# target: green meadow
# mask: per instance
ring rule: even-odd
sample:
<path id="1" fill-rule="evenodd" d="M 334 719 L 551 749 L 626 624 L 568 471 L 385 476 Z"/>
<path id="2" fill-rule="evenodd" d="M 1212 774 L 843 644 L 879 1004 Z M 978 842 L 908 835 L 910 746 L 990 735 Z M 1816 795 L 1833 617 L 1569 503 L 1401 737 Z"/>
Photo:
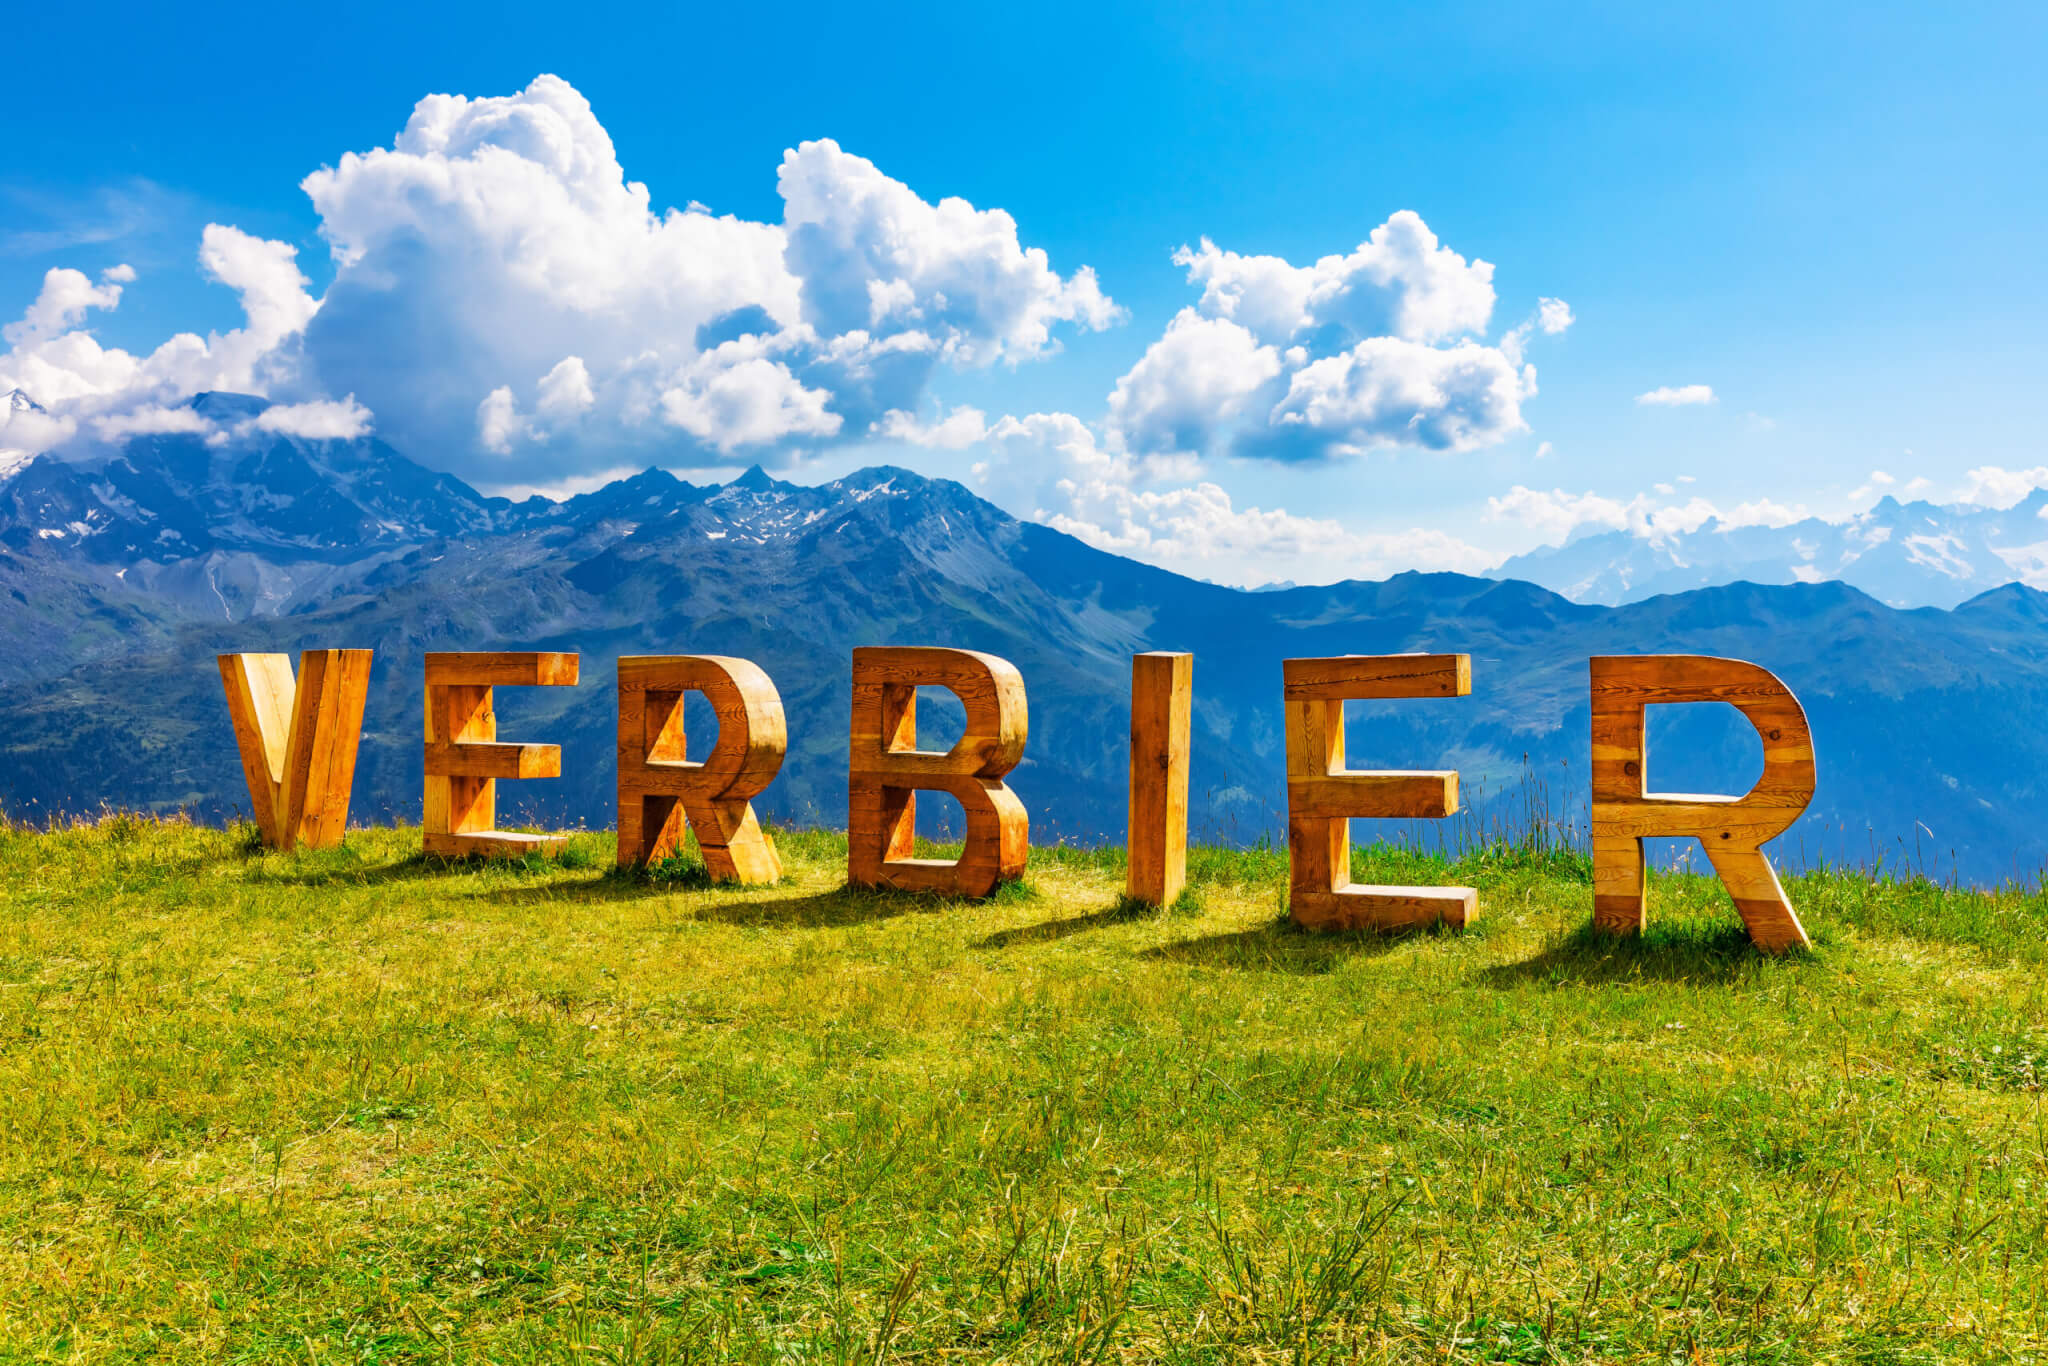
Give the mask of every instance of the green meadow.
<path id="1" fill-rule="evenodd" d="M 1494 846 L 1454 861 L 1379 847 L 1355 855 L 1362 881 L 1470 880 L 1482 893 L 1473 931 L 1395 938 L 1304 935 L 1285 923 L 1284 852 L 1196 850 L 1190 895 L 1165 913 L 1122 905 L 1120 851 L 1035 850 L 1027 881 L 982 904 L 846 892 L 842 836 L 781 831 L 788 877 L 772 889 L 716 889 L 689 862 L 622 877 L 605 835 L 579 836 L 558 865 L 457 866 L 419 858 L 417 829 L 361 829 L 339 851 L 282 858 L 255 848 L 250 833 L 119 816 L 46 833 L 0 832 L 0 1361 L 336 1362 L 991 1361 L 1913 1362 L 2030 1360 L 2048 1349 L 2048 994 L 2044 896 L 1839 873 L 1787 879 L 1817 947 L 1776 962 L 1752 952 L 1718 883 L 1678 873 L 1654 879 L 1651 934 L 1623 945 L 1588 937 L 1589 867 L 1577 854 Z"/>

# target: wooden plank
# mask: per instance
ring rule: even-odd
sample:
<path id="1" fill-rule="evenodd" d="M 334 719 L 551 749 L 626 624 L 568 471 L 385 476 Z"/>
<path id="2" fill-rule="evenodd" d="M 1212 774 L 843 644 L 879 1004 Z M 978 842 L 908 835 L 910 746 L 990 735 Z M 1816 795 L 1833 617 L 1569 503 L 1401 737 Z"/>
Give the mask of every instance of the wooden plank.
<path id="1" fill-rule="evenodd" d="M 1407 932 L 1443 926 L 1455 929 L 1464 929 L 1477 915 L 1477 891 L 1467 887 L 1363 886 L 1355 884 L 1334 891 L 1300 898 L 1290 906 L 1295 921 L 1306 928 L 1324 931 L 1352 931 Z"/>
<path id="2" fill-rule="evenodd" d="M 426 685 L 535 686 L 574 686 L 579 682 L 580 656 L 573 652 L 429 652 L 424 656 Z"/>
<path id="3" fill-rule="evenodd" d="M 559 777 L 561 772 L 561 750 L 554 744 L 470 741 L 429 745 L 425 752 L 425 761 L 435 773 L 453 777 L 500 779 L 542 779 Z"/>
<path id="4" fill-rule="evenodd" d="M 280 800 L 284 826 L 296 833 L 297 843 L 313 848 L 338 848 L 344 837 L 374 653 L 366 649 L 334 649 L 302 652 Z"/>
<path id="5" fill-rule="evenodd" d="M 1348 699 L 1427 698 L 1469 695 L 1471 680 L 1469 656 L 1415 654 L 1290 660 L 1283 663 L 1283 705 L 1286 721 L 1290 873 L 1289 908 L 1294 921 L 1310 928 L 1404 930 L 1439 924 L 1462 928 L 1478 913 L 1474 889 L 1361 886 L 1350 881 L 1350 818 L 1442 818 L 1458 809 L 1458 775 L 1455 771 L 1357 770 L 1347 767 L 1343 704 Z"/>
<path id="6" fill-rule="evenodd" d="M 233 731 L 251 799 L 252 814 L 264 846 L 284 850 L 288 836 L 281 823 L 278 799 L 288 745 L 293 684 L 289 658 L 281 654 L 222 654 L 217 657 Z"/>
<path id="7" fill-rule="evenodd" d="M 1645 922 L 1642 838 L 1698 837 L 1728 890 L 1756 946 L 1770 953 L 1808 944 L 1807 936 L 1760 846 L 1787 830 L 1811 802 L 1817 780 L 1810 725 L 1794 695 L 1774 675 L 1752 663 L 1706 655 L 1595 656 L 1589 661 L 1595 925 L 1608 933 L 1639 933 Z M 1735 706 L 1755 728 L 1764 747 L 1764 773 L 1749 793 L 1735 796 L 1646 792 L 1646 710 L 1652 705 L 1719 701 Z"/>
<path id="8" fill-rule="evenodd" d="M 1185 886 L 1189 779 L 1193 655 L 1188 653 L 1152 652 L 1133 655 L 1129 776 L 1127 896 L 1134 901 L 1165 907 L 1178 898 Z"/>
<path id="9" fill-rule="evenodd" d="M 1459 809 L 1459 775 L 1457 771 L 1370 771 L 1346 770 L 1336 774 L 1320 775 L 1288 782 L 1289 812 L 1304 817 L 1400 819 L 1448 817 Z"/>
<path id="10" fill-rule="evenodd" d="M 1417 653 L 1373 656 L 1358 655 L 1286 660 L 1283 664 L 1283 701 L 1369 699 L 1416 699 L 1465 696 L 1471 691 L 1470 655 Z"/>
<path id="11" fill-rule="evenodd" d="M 521 859 L 537 853 L 545 857 L 555 857 L 567 841 L 567 836 L 484 830 L 465 833 L 430 833 L 425 837 L 424 851 L 429 854 L 451 858 L 504 858 Z"/>

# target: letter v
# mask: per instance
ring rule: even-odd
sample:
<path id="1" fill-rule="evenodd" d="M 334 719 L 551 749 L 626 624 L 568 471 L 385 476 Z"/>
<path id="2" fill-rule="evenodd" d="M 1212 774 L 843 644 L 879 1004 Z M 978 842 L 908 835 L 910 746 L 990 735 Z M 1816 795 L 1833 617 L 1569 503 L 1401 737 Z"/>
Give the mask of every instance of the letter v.
<path id="1" fill-rule="evenodd" d="M 313 848 L 338 847 L 344 834 L 373 654 L 371 650 L 305 650 L 295 684 L 289 657 L 283 654 L 221 654 L 218 664 L 262 842 L 269 847 L 288 852 L 301 843 Z"/>

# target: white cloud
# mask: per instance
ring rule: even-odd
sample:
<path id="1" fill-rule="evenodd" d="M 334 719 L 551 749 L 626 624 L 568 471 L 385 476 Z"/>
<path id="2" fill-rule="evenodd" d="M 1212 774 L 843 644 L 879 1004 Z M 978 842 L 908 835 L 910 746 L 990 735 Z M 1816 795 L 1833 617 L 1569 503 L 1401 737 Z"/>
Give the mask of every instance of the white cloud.
<path id="1" fill-rule="evenodd" d="M 123 265 L 103 273 L 101 284 L 96 286 L 83 272 L 62 267 L 47 270 L 40 292 L 21 320 L 0 328 L 0 338 L 16 348 L 26 348 L 55 337 L 75 326 L 92 309 L 110 310 L 118 306 L 124 283 L 134 280 L 133 269 Z"/>
<path id="2" fill-rule="evenodd" d="M 123 264 L 104 271 L 98 286 L 76 270 L 53 269 L 21 320 L 0 329 L 10 349 L 0 356 L 0 392 L 17 388 L 33 396 L 53 413 L 36 448 L 53 449 L 83 429 L 105 440 L 164 428 L 163 423 L 190 420 L 163 416 L 181 399 L 209 388 L 263 394 L 289 378 L 296 363 L 290 351 L 318 305 L 304 290 L 293 247 L 210 224 L 202 236 L 199 260 L 207 275 L 237 292 L 247 319 L 245 327 L 203 338 L 191 333 L 176 334 L 145 357 L 102 346 L 83 324 L 89 311 L 115 309 L 135 271 Z"/>
<path id="3" fill-rule="evenodd" d="M 340 401 L 316 400 L 301 403 L 272 405 L 254 417 L 247 425 L 258 431 L 310 440 L 355 440 L 367 434 L 371 427 L 372 414 L 350 395 Z"/>
<path id="4" fill-rule="evenodd" d="M 1279 509 L 1237 508 L 1228 492 L 1211 482 L 1171 490 L 1139 492 L 1115 481 L 1095 480 L 1071 486 L 1069 511 L 1040 515 L 1049 525 L 1107 551 L 1136 557 L 1191 575 L 1248 585 L 1288 578 L 1297 582 L 1329 582 L 1350 578 L 1380 578 L 1409 568 L 1476 573 L 1490 567 L 1499 558 L 1438 530 L 1417 529 L 1386 535 L 1360 534 L 1333 520 L 1299 516 Z"/>
<path id="5" fill-rule="evenodd" d="M 1533 369 L 1516 370 L 1500 350 L 1465 342 L 1449 348 L 1428 347 L 1391 336 L 1365 340 L 1349 351 L 1309 363 L 1291 376 L 1286 394 L 1273 411 L 1269 432 L 1246 445 L 1248 452 L 1315 456 L 1358 453 L 1377 445 L 1413 445 L 1435 450 L 1466 450 L 1500 441 L 1527 428 L 1520 411 L 1520 401 L 1536 392 Z"/>
<path id="6" fill-rule="evenodd" d="M 629 179 L 588 101 L 564 81 L 545 75 L 511 96 L 423 98 L 390 146 L 346 154 L 303 180 L 335 262 L 335 282 L 316 300 L 290 246 L 211 223 L 198 248 L 204 273 L 238 292 L 247 324 L 222 336 L 177 335 L 146 357 L 100 346 L 83 324 L 89 311 L 115 308 L 134 271 L 119 266 L 96 281 L 77 271 L 54 271 L 20 320 L 5 327 L 0 380 L 33 394 L 55 414 L 36 442 L 78 421 L 164 407 L 203 389 L 228 389 L 300 404 L 351 394 L 389 439 L 453 469 L 505 482 L 557 483 L 577 469 L 644 454 L 670 465 L 717 463 L 738 446 L 770 453 L 794 443 L 873 436 L 887 412 L 916 411 L 937 368 L 1017 363 L 1057 351 L 1061 328 L 1105 328 L 1122 315 L 1086 267 L 1062 275 L 1004 211 L 949 198 L 933 203 L 831 141 L 805 142 L 784 155 L 777 182 L 784 201 L 781 222 L 655 207 L 646 186 Z"/>
<path id="7" fill-rule="evenodd" d="M 91 425 L 94 432 L 103 441 L 118 441 L 138 435 L 184 434 L 207 436 L 214 432 L 213 424 L 189 405 L 167 406 L 151 404 L 94 419 Z"/>
<path id="8" fill-rule="evenodd" d="M 1731 530 L 1754 526 L 1778 529 L 1804 520 L 1810 515 L 1804 505 L 1787 505 L 1768 498 L 1763 498 L 1742 503 L 1724 513 L 1717 513 L 1716 517 L 1724 529 Z"/>
<path id="9" fill-rule="evenodd" d="M 1516 484 L 1507 494 L 1487 498 L 1487 520 L 1516 522 L 1529 528 L 1542 543 L 1561 543 L 1580 530 L 1625 531 L 1654 543 L 1697 531 L 1712 521 L 1723 531 L 1751 525 L 1783 526 L 1804 516 L 1804 509 L 1793 509 L 1765 500 L 1744 504 L 1727 514 L 1702 497 L 1694 496 L 1681 502 L 1661 501 L 1645 493 L 1624 501 L 1590 492 L 1573 494 L 1561 489 L 1537 490 Z"/>
<path id="10" fill-rule="evenodd" d="M 1111 393 L 1108 429 L 1112 438 L 1136 452 L 1203 452 L 1225 447 L 1240 456 L 1285 460 L 1316 460 L 1396 446 L 1466 451 L 1526 430 L 1520 404 L 1536 393 L 1536 371 L 1522 360 L 1531 333 L 1560 334 L 1572 324 L 1573 313 L 1562 299 L 1542 298 L 1535 313 L 1490 346 L 1474 338 L 1487 328 L 1495 300 L 1492 265 L 1446 248 L 1417 214 L 1401 210 L 1375 229 L 1354 251 L 1299 268 L 1279 257 L 1227 252 L 1208 239 L 1173 256 L 1203 292 L 1194 307 L 1183 310 Z"/>
<path id="11" fill-rule="evenodd" d="M 503 455 L 510 451 L 514 441 L 523 434 L 523 425 L 520 420 L 515 399 L 509 386 L 501 386 L 491 391 L 479 404 L 476 416 L 478 439 L 483 448 L 495 454 Z"/>
<path id="12" fill-rule="evenodd" d="M 876 338 L 913 330 L 935 337 L 945 358 L 970 365 L 1029 358 L 1051 350 L 1053 325 L 1065 322 L 1100 330 L 1119 315 L 1086 266 L 1064 280 L 1052 270 L 1043 249 L 1021 247 L 1014 218 L 1000 209 L 980 210 L 954 196 L 931 204 L 863 158 L 846 153 L 832 140 L 819 140 L 786 152 L 778 178 L 788 242 L 785 260 L 799 280 L 805 320 L 823 336 L 863 331 Z"/>
<path id="13" fill-rule="evenodd" d="M 964 450 L 983 442 L 989 434 L 986 417 L 983 411 L 964 405 L 956 408 L 936 423 L 924 424 L 912 412 L 898 409 L 886 413 L 878 428 L 881 436 L 925 448 L 955 451 Z"/>
<path id="14" fill-rule="evenodd" d="M 1491 263 L 1466 259 L 1442 244 L 1417 213 L 1405 210 L 1395 213 L 1348 255 L 1323 257 L 1310 267 L 1294 267 L 1281 258 L 1222 251 L 1205 237 L 1198 249 L 1180 248 L 1174 257 L 1205 290 L 1197 306 L 1206 316 L 1233 319 L 1268 342 L 1282 343 L 1311 328 L 1336 327 L 1353 340 L 1388 335 L 1425 343 L 1484 330 L 1495 302 Z"/>
<path id="15" fill-rule="evenodd" d="M 1479 572 L 1500 558 L 1444 533 L 1419 529 L 1390 534 L 1362 534 L 1333 520 L 1296 515 L 1279 508 L 1237 507 L 1230 494 L 1213 482 L 1194 478 L 1189 461 L 1138 455 L 1098 439 L 1096 431 L 1072 413 L 1042 412 L 1022 417 L 1006 416 L 986 426 L 985 459 L 973 465 L 974 482 L 987 494 L 1029 511 L 1033 518 L 1100 548 L 1224 583 L 1258 584 L 1286 578 L 1305 583 L 1374 576 L 1415 568 Z M 1145 485 L 1161 481 L 1184 481 L 1164 488 Z"/>
<path id="16" fill-rule="evenodd" d="M 793 437 L 827 437 L 838 434 L 844 419 L 827 410 L 828 393 L 806 388 L 785 365 L 758 354 L 746 354 L 744 343 L 734 342 L 716 349 L 682 372 L 660 395 L 661 409 L 666 421 L 724 454 L 742 446 L 763 446 Z"/>
<path id="17" fill-rule="evenodd" d="M 1023 361 L 1056 350 L 1058 327 L 1107 327 L 1119 314 L 1086 267 L 1062 277 L 1040 249 L 1025 247 L 1009 214 L 948 198 L 935 204 L 829 140 L 804 143 L 786 153 L 776 182 L 785 202 L 782 222 L 755 222 L 691 207 L 658 212 L 645 185 L 629 180 L 588 101 L 564 81 L 545 75 L 511 97 L 423 99 L 393 146 L 347 156 L 304 181 L 337 258 L 337 277 L 306 337 L 308 371 L 326 391 L 354 390 L 377 413 L 380 431 L 403 447 L 439 450 L 461 472 L 471 451 L 491 451 L 487 476 L 558 479 L 565 468 L 639 451 L 670 464 L 715 463 L 736 447 L 875 435 L 886 412 L 914 409 L 936 367 Z M 751 338 L 745 354 L 708 358 Z"/>
<path id="18" fill-rule="evenodd" d="M 2038 466 L 2019 470 L 1987 465 L 1970 469 L 1956 495 L 1956 502 L 1998 509 L 2008 508 L 2021 501 L 2037 488 L 2048 487 L 2048 466 Z"/>
<path id="19" fill-rule="evenodd" d="M 1561 542 L 1580 527 L 1589 526 L 1615 530 L 1624 529 L 1629 525 L 1628 504 L 1590 492 L 1573 495 L 1561 489 L 1545 491 L 1516 485 L 1506 494 L 1487 498 L 1487 515 L 1490 520 L 1512 521 L 1528 527 L 1545 543 Z"/>
<path id="20" fill-rule="evenodd" d="M 538 411 L 542 417 L 560 420 L 572 418 L 591 409 L 595 400 L 587 368 L 581 357 L 570 355 L 560 361 L 541 378 L 538 388 Z"/>
<path id="21" fill-rule="evenodd" d="M 1711 386 L 1703 384 L 1690 384 L 1682 386 L 1663 386 L 1638 395 L 1635 401 L 1638 405 L 1651 406 L 1690 406 L 1711 404 L 1716 401 L 1716 396 Z"/>
<path id="22" fill-rule="evenodd" d="M 1109 423 L 1132 449 L 1143 452 L 1202 451 L 1220 427 L 1240 416 L 1251 397 L 1281 373 L 1281 356 L 1273 346 L 1260 344 L 1252 331 L 1226 318 L 1204 317 L 1193 309 L 1183 309 L 1128 373 L 1119 379 L 1109 399 Z"/>

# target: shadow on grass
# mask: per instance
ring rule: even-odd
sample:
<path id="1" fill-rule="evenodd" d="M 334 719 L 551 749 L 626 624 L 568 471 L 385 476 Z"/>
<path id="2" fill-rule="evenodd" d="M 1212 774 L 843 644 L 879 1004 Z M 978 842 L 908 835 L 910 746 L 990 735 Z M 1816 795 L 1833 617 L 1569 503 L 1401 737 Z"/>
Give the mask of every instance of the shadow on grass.
<path id="1" fill-rule="evenodd" d="M 470 899 L 501 905 L 537 904 L 560 901 L 584 903 L 629 902 L 700 889 L 678 883 L 653 881 L 633 873 L 608 872 L 597 877 L 575 881 L 550 881 L 533 885 L 496 888 L 471 894 Z M 715 885 L 707 881 L 703 885 L 707 887 Z"/>
<path id="2" fill-rule="evenodd" d="M 1412 941 L 1448 931 L 1426 930 L 1384 935 L 1368 931 L 1334 933 L 1305 930 L 1283 917 L 1242 931 L 1224 932 L 1147 949 L 1139 956 L 1150 959 L 1240 970 L 1311 976 L 1327 974 L 1349 959 L 1383 956 Z"/>
<path id="3" fill-rule="evenodd" d="M 479 865 L 472 861 L 415 853 L 391 863 L 381 864 L 340 863 L 290 872 L 273 872 L 259 868 L 248 872 L 247 882 L 275 885 L 307 887 L 374 885 L 455 876 L 475 871 Z"/>
<path id="4" fill-rule="evenodd" d="M 879 922 L 905 915 L 937 913 L 960 903 L 945 897 L 924 893 L 842 886 L 827 891 L 788 897 L 751 897 L 746 900 L 717 902 L 695 909 L 695 920 L 755 927 L 778 926 L 832 928 Z"/>
<path id="5" fill-rule="evenodd" d="M 1506 989 L 1533 983 L 1566 984 L 1598 984 L 1635 981 L 1725 983 L 1749 977 L 1775 963 L 1795 965 L 1812 962 L 1812 954 L 1798 951 L 1775 958 L 1756 950 L 1742 924 L 1696 921 L 1650 926 L 1639 936 L 1613 936 L 1584 923 L 1531 959 L 1486 969 L 1476 978 L 1484 986 Z"/>
<path id="6" fill-rule="evenodd" d="M 1065 917 L 997 932 L 974 942 L 971 947 L 978 949 L 1001 949 L 1020 944 L 1056 941 L 1095 929 L 1158 915 L 1159 908 L 1121 896 L 1117 902 L 1103 909 L 1077 916 Z"/>

